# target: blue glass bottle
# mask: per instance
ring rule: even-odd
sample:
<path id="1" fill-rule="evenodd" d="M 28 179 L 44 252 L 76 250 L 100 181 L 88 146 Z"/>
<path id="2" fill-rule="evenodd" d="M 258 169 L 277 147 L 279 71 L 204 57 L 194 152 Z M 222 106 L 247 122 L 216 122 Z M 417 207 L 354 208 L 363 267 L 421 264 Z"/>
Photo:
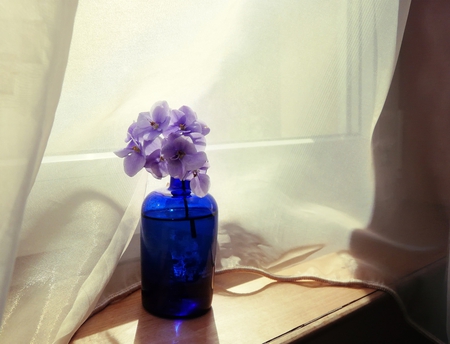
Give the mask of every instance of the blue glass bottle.
<path id="1" fill-rule="evenodd" d="M 214 198 L 209 194 L 201 198 L 192 193 L 190 189 L 190 182 L 171 178 L 169 188 L 151 192 L 145 199 L 142 206 L 141 227 L 141 253 L 142 299 L 143 307 L 149 312 L 157 316 L 169 318 L 185 318 L 198 316 L 204 314 L 211 308 L 218 222 L 218 209 Z"/>

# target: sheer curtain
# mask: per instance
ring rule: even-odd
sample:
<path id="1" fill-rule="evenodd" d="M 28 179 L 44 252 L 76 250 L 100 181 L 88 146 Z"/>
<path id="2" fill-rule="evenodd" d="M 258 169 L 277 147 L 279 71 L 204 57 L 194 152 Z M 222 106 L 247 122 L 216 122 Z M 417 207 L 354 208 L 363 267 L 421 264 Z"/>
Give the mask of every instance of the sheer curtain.
<path id="1" fill-rule="evenodd" d="M 372 133 L 388 94 L 409 9 L 409 1 L 251 1 L 140 1 L 50 2 L 36 6 L 24 1 L 2 7 L 0 59 L 4 78 L 0 81 L 2 105 L 2 142 L 15 148 L 2 150 L 2 236 L 0 253 L 3 312 L 0 342 L 65 343 L 86 318 L 113 297 L 139 285 L 137 237 L 140 203 L 146 191 L 166 185 L 143 174 L 129 179 L 122 170 L 122 162 L 110 152 L 122 147 L 126 129 L 139 112 L 148 110 L 156 100 L 167 100 L 173 108 L 189 104 L 212 129 L 207 142 L 213 193 L 220 207 L 218 272 L 239 267 L 254 267 L 276 273 L 280 266 L 331 256 L 333 263 L 320 265 L 313 271 L 298 271 L 298 275 L 318 277 L 341 283 L 366 283 L 392 291 L 401 273 L 389 280 L 389 264 L 382 266 L 373 257 L 361 255 L 361 247 L 376 247 L 378 232 L 370 227 L 380 209 L 379 188 L 375 189 L 371 147 Z M 381 119 L 373 143 L 385 142 L 380 135 Z"/>
<path id="2" fill-rule="evenodd" d="M 28 195 L 32 187 L 42 159 L 61 91 L 61 86 L 66 66 L 77 2 L 45 4 L 22 0 L 0 4 L 0 96 L 1 110 L 0 141 L 3 147 L 0 160 L 1 171 L 0 178 L 1 197 L 0 254 L 0 312 L 3 312 L 9 288 L 21 230 L 22 221 Z M 23 283 L 19 288 L 23 290 L 33 282 L 30 280 Z M 28 318 L 36 315 L 31 302 Z M 45 244 L 41 244 L 39 250 L 45 250 Z M 26 321 L 27 317 L 21 319 Z"/>
<path id="3" fill-rule="evenodd" d="M 411 321 L 434 336 L 436 341 L 448 342 L 446 327 L 448 323 L 447 280 L 450 189 L 449 184 L 450 143 L 448 133 L 450 126 L 448 93 L 450 89 L 450 70 L 449 66 L 450 48 L 448 43 L 450 4 L 444 1 L 428 2 L 412 1 L 400 54 L 394 77 L 387 99 L 373 135 L 373 146 L 376 183 L 376 191 L 373 215 L 366 230 L 357 230 L 352 233 L 351 252 L 359 264 L 354 276 L 360 279 L 390 286 L 395 285 L 396 295 L 400 297 Z"/>

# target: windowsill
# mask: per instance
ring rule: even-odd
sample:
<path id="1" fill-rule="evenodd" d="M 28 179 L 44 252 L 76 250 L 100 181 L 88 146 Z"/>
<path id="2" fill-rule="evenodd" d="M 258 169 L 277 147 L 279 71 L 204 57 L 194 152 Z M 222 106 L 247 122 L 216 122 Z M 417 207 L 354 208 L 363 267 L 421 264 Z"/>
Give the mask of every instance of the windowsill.
<path id="1" fill-rule="evenodd" d="M 140 291 L 135 292 L 121 301 L 111 305 L 85 322 L 72 339 L 71 343 L 78 344 L 111 342 L 120 343 L 156 343 L 177 340 L 181 342 L 204 343 L 241 343 L 245 339 L 245 343 L 285 343 L 294 341 L 317 331 L 355 311 L 372 303 L 385 293 L 367 288 L 358 288 L 326 286 L 314 282 L 292 283 L 275 282 L 263 277 L 256 278 L 252 275 L 235 273 L 216 275 L 212 310 L 204 316 L 189 320 L 170 320 L 157 318 L 147 313 L 141 306 Z"/>
<path id="2" fill-rule="evenodd" d="M 149 314 L 142 309 L 140 291 L 135 292 L 120 302 L 111 305 L 85 322 L 75 335 L 71 342 L 76 344 L 109 342 L 122 343 L 142 343 L 147 342 L 156 343 L 160 340 L 178 340 L 191 343 L 241 343 L 245 339 L 245 343 L 261 343 L 277 339 L 275 343 L 289 342 L 294 339 L 307 334 L 369 303 L 383 293 L 369 289 L 360 289 L 340 287 L 308 287 L 297 284 L 276 282 L 253 294 L 242 296 L 230 293 L 216 286 L 212 311 L 201 317 L 184 321 L 160 319 Z M 259 278 L 230 289 L 236 293 L 247 292 L 262 282 L 266 278 Z M 231 277 L 226 275 L 216 277 L 216 284 L 220 284 L 220 279 Z"/>
<path id="3" fill-rule="evenodd" d="M 368 288 L 357 288 L 338 286 L 330 286 L 312 281 L 303 281 L 299 283 L 276 282 L 267 278 L 253 275 L 234 272 L 216 275 L 212 311 L 199 318 L 187 320 L 170 320 L 158 318 L 151 315 L 142 309 L 140 291 L 135 292 L 119 302 L 112 304 L 86 321 L 71 340 L 72 344 L 107 343 L 222 343 L 267 343 L 274 344 L 298 342 L 312 344 L 336 342 L 355 343 L 429 343 L 433 342 L 416 331 L 405 321 L 399 306 L 393 298 L 384 292 Z M 277 275 L 297 275 L 299 270 L 304 269 L 329 267 L 337 260 L 336 255 L 330 255 L 278 270 Z"/>

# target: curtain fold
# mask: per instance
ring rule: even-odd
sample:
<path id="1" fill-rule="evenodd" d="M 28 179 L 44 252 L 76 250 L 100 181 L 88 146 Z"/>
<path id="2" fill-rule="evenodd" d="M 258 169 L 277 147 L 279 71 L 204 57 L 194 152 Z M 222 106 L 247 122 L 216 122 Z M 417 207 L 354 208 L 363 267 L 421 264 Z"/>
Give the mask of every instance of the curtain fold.
<path id="1" fill-rule="evenodd" d="M 110 152 L 123 147 L 127 126 L 157 100 L 167 100 L 172 107 L 190 105 L 211 128 L 207 151 L 210 162 L 211 190 L 220 207 L 218 271 L 249 266 L 275 273 L 279 267 L 332 255 L 334 264 L 297 273 L 345 283 L 363 283 L 388 288 L 399 283 L 399 277 L 419 271 L 402 256 L 399 266 L 383 260 L 386 247 L 394 247 L 394 257 L 404 246 L 391 226 L 375 227 L 387 215 L 397 216 L 380 198 L 393 185 L 380 178 L 380 168 L 391 158 L 391 172 L 399 163 L 399 153 L 392 142 L 401 126 L 390 112 L 397 112 L 395 81 L 390 88 L 411 2 L 363 1 L 330 2 L 326 1 L 193 1 L 188 4 L 155 0 L 126 2 L 108 1 L 35 4 L 25 11 L 26 1 L 2 8 L 0 66 L 6 81 L 0 81 L 2 108 L 0 135 L 4 148 L 13 145 L 14 150 L 2 150 L 2 214 L 7 221 L 2 225 L 0 247 L 2 295 L 6 295 L 14 259 L 15 265 L 0 332 L 0 342 L 65 343 L 95 308 L 139 283 L 138 221 L 140 203 L 147 191 L 165 186 L 165 181 L 149 179 L 145 173 L 130 179 L 123 171 L 122 161 Z M 431 207 L 428 219 L 445 219 L 441 209 Z M 396 290 L 403 300 L 414 283 Z M 440 253 L 427 257 L 429 264 L 439 262 Z M 409 204 L 404 214 L 416 213 L 417 205 Z M 442 226 L 439 220 L 428 227 Z"/>
<path id="2" fill-rule="evenodd" d="M 64 4 L 55 2 L 39 3 L 32 1 L 21 0 L 0 4 L 0 104 L 0 141 L 3 147 L 0 159 L 1 169 L 0 180 L 1 201 L 0 208 L 2 222 L 0 226 L 0 314 L 3 313 L 15 259 L 24 210 L 29 192 L 32 187 L 42 159 L 52 125 L 55 112 L 58 102 L 67 61 L 74 19 L 78 1 L 70 1 Z"/>
<path id="3" fill-rule="evenodd" d="M 449 183 L 450 142 L 447 134 L 450 127 L 448 92 L 450 88 L 450 71 L 449 67 L 450 49 L 447 38 L 450 31 L 450 26 L 446 18 L 450 15 L 450 5 L 445 1 L 429 2 L 414 1 L 411 6 L 398 62 L 393 81 L 373 137 L 373 143 L 376 190 L 374 212 L 367 230 L 353 232 L 350 248 L 360 265 L 356 272 L 356 277 L 369 281 L 393 285 L 403 302 L 411 320 L 432 335 L 439 341 L 448 342 L 447 331 L 447 280 L 450 188 Z"/>

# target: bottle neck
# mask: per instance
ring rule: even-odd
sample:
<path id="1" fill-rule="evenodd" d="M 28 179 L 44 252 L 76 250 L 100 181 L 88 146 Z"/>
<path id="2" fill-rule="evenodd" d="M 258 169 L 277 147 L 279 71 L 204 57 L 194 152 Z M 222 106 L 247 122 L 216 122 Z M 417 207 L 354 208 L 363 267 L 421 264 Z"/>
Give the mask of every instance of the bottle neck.
<path id="1" fill-rule="evenodd" d="M 190 183 L 190 181 L 186 180 L 182 180 L 175 178 L 171 177 L 170 180 L 169 190 L 172 194 L 174 196 L 187 196 L 191 194 Z"/>

